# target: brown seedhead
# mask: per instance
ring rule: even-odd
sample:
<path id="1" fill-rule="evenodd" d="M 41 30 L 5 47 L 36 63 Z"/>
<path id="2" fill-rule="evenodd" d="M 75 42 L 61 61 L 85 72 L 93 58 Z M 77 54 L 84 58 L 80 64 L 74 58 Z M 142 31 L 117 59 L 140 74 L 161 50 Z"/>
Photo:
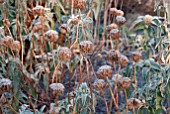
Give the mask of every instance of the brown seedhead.
<path id="1" fill-rule="evenodd" d="M 104 65 L 102 66 L 98 69 L 97 74 L 99 79 L 106 79 L 106 77 L 110 77 L 112 74 L 112 67 L 108 65 Z"/>
<path id="2" fill-rule="evenodd" d="M 21 45 L 19 41 L 14 41 L 11 46 L 11 49 L 19 52 L 21 49 Z"/>
<path id="3" fill-rule="evenodd" d="M 142 105 L 141 101 L 138 99 L 135 98 L 131 98 L 127 100 L 126 108 L 127 107 L 129 109 L 140 108 Z"/>
<path id="4" fill-rule="evenodd" d="M 123 76 L 119 74 L 114 74 L 112 78 L 112 81 L 116 83 L 119 81 L 117 80 L 120 80 Z"/>
<path id="5" fill-rule="evenodd" d="M 93 50 L 93 43 L 90 41 L 82 41 L 82 43 L 81 41 L 79 45 L 80 47 L 80 51 L 87 54 Z"/>
<path id="6" fill-rule="evenodd" d="M 62 34 L 65 34 L 69 32 L 69 28 L 67 24 L 62 24 L 59 29 Z"/>
<path id="7" fill-rule="evenodd" d="M 86 5 L 86 0 L 73 0 L 74 2 L 74 8 L 82 10 L 82 8 L 83 10 Z M 70 0 L 70 4 L 72 4 L 72 0 Z"/>
<path id="8" fill-rule="evenodd" d="M 120 59 L 120 64 L 122 67 L 126 67 L 127 66 L 129 62 L 128 58 L 124 55 L 121 54 Z"/>
<path id="9" fill-rule="evenodd" d="M 48 30 L 45 34 L 45 41 L 54 42 L 56 42 L 58 40 L 59 36 L 58 37 L 58 32 L 53 30 Z"/>
<path id="10" fill-rule="evenodd" d="M 116 15 L 118 10 L 117 8 L 110 8 L 110 14 Z"/>
<path id="11" fill-rule="evenodd" d="M 113 50 L 110 50 L 107 54 L 107 60 L 109 60 L 111 62 L 115 62 L 119 61 L 121 55 L 119 51 L 117 50 L 111 49 Z"/>
<path id="12" fill-rule="evenodd" d="M 45 11 L 44 7 L 42 6 L 37 6 L 32 9 L 32 10 L 34 14 L 34 16 L 37 15 L 44 15 Z"/>
<path id="13" fill-rule="evenodd" d="M 62 83 L 52 83 L 51 85 L 50 83 L 50 88 L 53 92 L 54 95 L 61 96 L 64 92 L 65 87 L 64 86 Z"/>
<path id="14" fill-rule="evenodd" d="M 6 38 L 5 36 L 3 40 L 2 38 L 1 45 L 6 48 L 10 46 L 13 42 L 13 38 L 10 36 L 6 36 Z"/>
<path id="15" fill-rule="evenodd" d="M 143 55 L 139 52 L 132 52 L 131 56 L 133 61 L 135 62 L 139 62 L 141 60 L 142 56 Z"/>
<path id="16" fill-rule="evenodd" d="M 123 77 L 121 78 L 117 81 L 117 85 L 122 88 L 125 89 L 129 88 L 131 84 L 131 79 L 127 77 Z"/>
<path id="17" fill-rule="evenodd" d="M 110 36 L 112 40 L 114 40 L 119 39 L 121 35 L 118 29 L 112 29 L 110 32 Z"/>
<path id="18" fill-rule="evenodd" d="M 60 60 L 65 61 L 65 62 L 71 60 L 72 54 L 71 50 L 67 47 L 61 47 L 59 51 L 59 56 Z"/>
<path id="19" fill-rule="evenodd" d="M 93 85 L 96 90 L 99 91 L 103 90 L 105 88 L 106 84 L 104 80 L 102 79 L 97 79 L 94 83 Z"/>
<path id="20" fill-rule="evenodd" d="M 122 16 L 118 16 L 117 15 L 116 20 L 119 25 L 121 25 L 125 24 L 126 20 L 126 18 Z"/>
<path id="21" fill-rule="evenodd" d="M 118 25 L 114 23 L 111 24 L 106 27 L 106 30 L 110 32 L 110 31 L 114 29 L 118 29 Z"/>

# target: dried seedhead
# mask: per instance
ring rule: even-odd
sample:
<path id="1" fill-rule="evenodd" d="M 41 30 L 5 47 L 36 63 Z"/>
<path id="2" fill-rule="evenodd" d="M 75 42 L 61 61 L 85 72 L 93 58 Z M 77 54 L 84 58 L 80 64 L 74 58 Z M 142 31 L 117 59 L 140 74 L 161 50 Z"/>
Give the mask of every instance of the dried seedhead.
<path id="1" fill-rule="evenodd" d="M 59 28 L 59 29 L 62 34 L 66 34 L 67 33 L 70 31 L 69 26 L 66 24 L 62 24 Z"/>
<path id="2" fill-rule="evenodd" d="M 0 106 L 2 106 L 6 104 L 7 102 L 7 98 L 5 94 L 3 94 L 0 99 Z"/>
<path id="3" fill-rule="evenodd" d="M 118 9 L 116 8 L 110 8 L 110 14 L 116 15 Z"/>
<path id="4" fill-rule="evenodd" d="M 122 88 L 125 89 L 129 88 L 131 84 L 131 79 L 127 77 L 123 77 L 121 78 L 117 81 L 117 85 Z"/>
<path id="5" fill-rule="evenodd" d="M 110 32 L 110 31 L 114 29 L 118 29 L 118 25 L 114 23 L 111 24 L 106 27 L 106 30 Z"/>
<path id="6" fill-rule="evenodd" d="M 53 92 L 54 95 L 60 96 L 64 93 L 64 89 L 65 89 L 64 85 L 60 83 L 52 83 L 51 85 L 50 83 L 50 88 Z"/>
<path id="7" fill-rule="evenodd" d="M 53 30 L 48 30 L 45 34 L 45 39 L 44 37 L 45 41 L 53 42 L 56 42 L 58 40 L 59 36 L 58 37 L 58 32 Z"/>
<path id="8" fill-rule="evenodd" d="M 127 66 L 129 62 L 128 58 L 124 55 L 121 54 L 120 59 L 120 64 L 122 67 L 126 67 Z"/>
<path id="9" fill-rule="evenodd" d="M 70 4 L 72 5 L 72 1 L 73 1 L 74 5 L 74 8 L 82 10 L 82 8 L 83 10 L 86 5 L 86 0 L 74 0 L 70 0 Z"/>
<path id="10" fill-rule="evenodd" d="M 0 0 L 0 5 L 3 4 L 4 0 Z"/>
<path id="11" fill-rule="evenodd" d="M 11 82 L 12 84 L 11 80 L 10 80 L 6 78 L 2 78 L 0 81 L 0 94 L 2 94 L 10 90 L 11 86 Z"/>
<path id="12" fill-rule="evenodd" d="M 59 51 L 59 57 L 61 60 L 66 62 L 67 61 L 71 60 L 72 54 L 71 50 L 67 47 L 61 47 Z"/>
<path id="13" fill-rule="evenodd" d="M 121 25 L 125 24 L 126 20 L 126 18 L 122 16 L 118 16 L 117 15 L 116 20 L 119 25 Z"/>
<path id="14" fill-rule="evenodd" d="M 1 40 L 1 45 L 6 48 L 10 46 L 13 42 L 13 38 L 9 36 L 5 36 L 7 37 L 3 37 L 5 38 Z"/>
<path id="15" fill-rule="evenodd" d="M 145 15 L 144 20 L 145 24 L 150 24 L 152 22 L 153 18 L 151 15 Z"/>
<path id="16" fill-rule="evenodd" d="M 21 45 L 19 41 L 14 41 L 11 46 L 11 49 L 18 52 L 21 50 Z"/>
<path id="17" fill-rule="evenodd" d="M 79 45 L 80 47 L 80 51 L 87 54 L 93 50 L 93 43 L 90 41 L 82 41 L 82 43 L 81 41 Z"/>
<path id="18" fill-rule="evenodd" d="M 106 79 L 106 77 L 110 77 L 112 74 L 112 70 L 111 66 L 107 65 L 104 65 L 102 66 L 98 69 L 97 74 L 99 79 Z"/>
<path id="19" fill-rule="evenodd" d="M 117 50 L 111 49 L 113 50 L 110 50 L 107 54 L 107 60 L 109 60 L 111 62 L 115 62 L 119 61 L 121 55 L 119 51 Z"/>
<path id="20" fill-rule="evenodd" d="M 44 15 L 45 11 L 44 7 L 42 6 L 37 6 L 32 9 L 34 16 L 37 15 Z"/>
<path id="21" fill-rule="evenodd" d="M 112 78 L 112 81 L 116 83 L 120 80 L 123 76 L 119 74 L 114 74 Z"/>
<path id="22" fill-rule="evenodd" d="M 71 19 L 71 23 L 75 25 L 78 24 L 79 19 L 79 15 L 75 16 L 72 16 Z"/>
<path id="23" fill-rule="evenodd" d="M 38 22 L 34 25 L 33 30 L 33 32 L 46 31 L 48 30 L 48 26 L 47 25 L 40 22 Z"/>
<path id="24" fill-rule="evenodd" d="M 119 39 L 121 35 L 118 29 L 112 29 L 110 32 L 110 36 L 112 40 L 114 40 Z"/>
<path id="25" fill-rule="evenodd" d="M 110 8 L 110 14 L 118 16 L 123 16 L 124 14 L 125 13 L 121 10 L 116 9 L 118 8 Z"/>
<path id="26" fill-rule="evenodd" d="M 135 98 L 131 98 L 127 100 L 126 108 L 127 107 L 129 109 L 140 108 L 142 105 L 141 101 L 138 99 Z"/>
<path id="27" fill-rule="evenodd" d="M 142 54 L 139 52 L 132 52 L 131 56 L 133 61 L 135 62 L 139 62 L 141 60 Z"/>
<path id="28" fill-rule="evenodd" d="M 94 83 L 93 85 L 95 90 L 96 89 L 98 91 L 100 91 L 104 89 L 106 85 L 105 81 L 102 79 L 97 79 Z"/>

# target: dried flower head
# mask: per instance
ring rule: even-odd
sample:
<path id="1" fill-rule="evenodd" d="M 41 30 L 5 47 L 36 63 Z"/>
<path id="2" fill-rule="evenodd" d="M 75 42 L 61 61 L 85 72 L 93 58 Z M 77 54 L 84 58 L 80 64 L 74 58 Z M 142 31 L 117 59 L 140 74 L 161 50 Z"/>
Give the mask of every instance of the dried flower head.
<path id="1" fill-rule="evenodd" d="M 122 88 L 125 89 L 130 87 L 131 83 L 131 79 L 127 77 L 123 77 L 121 78 L 117 81 L 117 85 Z"/>
<path id="2" fill-rule="evenodd" d="M 9 36 L 6 36 L 6 38 L 5 36 L 3 40 L 2 38 L 1 45 L 6 48 L 10 46 L 13 42 L 13 38 Z"/>
<path id="3" fill-rule="evenodd" d="M 152 22 L 153 18 L 151 15 L 145 15 L 144 20 L 145 24 L 150 24 Z"/>
<path id="4" fill-rule="evenodd" d="M 124 16 L 124 12 L 121 10 L 117 10 L 116 12 L 116 16 Z"/>
<path id="5" fill-rule="evenodd" d="M 40 22 L 38 22 L 34 25 L 33 30 L 33 32 L 38 32 L 42 30 L 43 31 L 47 31 L 48 30 L 48 26 L 47 25 Z"/>
<path id="6" fill-rule="evenodd" d="M 115 62 L 119 61 L 121 55 L 119 51 L 117 50 L 111 49 L 113 50 L 110 50 L 107 54 L 107 60 L 109 60 L 111 62 Z"/>
<path id="7" fill-rule="evenodd" d="M 86 5 L 86 0 L 73 0 L 74 4 L 74 8 L 82 10 Z M 72 0 L 70 0 L 70 4 L 72 4 Z"/>
<path id="8" fill-rule="evenodd" d="M 126 56 L 121 54 L 120 59 L 120 65 L 123 67 L 127 66 L 129 61 L 127 57 Z"/>
<path id="9" fill-rule="evenodd" d="M 10 80 L 6 78 L 2 78 L 0 81 L 0 94 L 2 94 L 10 90 L 11 86 L 11 80 Z"/>
<path id="10" fill-rule="evenodd" d="M 133 61 L 135 62 L 139 62 L 141 60 L 142 54 L 139 52 L 132 52 L 131 56 Z"/>
<path id="11" fill-rule="evenodd" d="M 107 65 L 104 65 L 102 66 L 98 69 L 97 74 L 99 79 L 105 79 L 106 77 L 110 77 L 112 74 L 112 70 L 111 66 Z"/>
<path id="12" fill-rule="evenodd" d="M 79 42 L 81 43 L 79 44 L 81 52 L 86 53 L 86 54 L 92 51 L 93 49 L 93 43 L 90 41 L 81 41 L 83 42 Z"/>
<path id="13" fill-rule="evenodd" d="M 44 15 L 45 11 L 45 10 L 43 6 L 37 6 L 32 9 L 32 10 L 35 16 L 36 15 Z"/>
<path id="14" fill-rule="evenodd" d="M 102 79 L 97 79 L 94 83 L 93 85 L 96 90 L 99 91 L 103 90 L 105 86 L 106 85 L 104 80 Z"/>
<path id="15" fill-rule="evenodd" d="M 117 80 L 120 80 L 123 76 L 119 74 L 114 74 L 112 78 L 112 81 L 116 83 L 119 81 Z"/>
<path id="16" fill-rule="evenodd" d="M 117 15 L 116 20 L 119 25 L 123 25 L 126 21 L 126 18 L 122 16 L 118 16 Z"/>
<path id="17" fill-rule="evenodd" d="M 65 62 L 70 60 L 72 56 L 72 54 L 71 50 L 67 47 L 61 47 L 59 51 L 59 57 L 62 61 L 66 61 Z"/>
<path id="18" fill-rule="evenodd" d="M 50 42 L 54 42 L 58 40 L 59 36 L 58 37 L 58 32 L 53 30 L 48 30 L 45 34 L 45 40 Z"/>
<path id="19" fill-rule="evenodd" d="M 106 27 L 106 30 L 110 32 L 112 29 L 118 29 L 118 25 L 114 23 L 111 24 Z"/>
<path id="20" fill-rule="evenodd" d="M 65 34 L 69 32 L 69 28 L 67 24 L 62 24 L 59 28 L 60 32 L 63 34 Z"/>
<path id="21" fill-rule="evenodd" d="M 21 45 L 19 41 L 14 41 L 11 46 L 11 49 L 18 52 L 21 50 Z"/>
<path id="22" fill-rule="evenodd" d="M 118 29 L 112 29 L 110 32 L 110 36 L 112 40 L 115 40 L 120 38 L 120 33 Z"/>
<path id="23" fill-rule="evenodd" d="M 131 98 L 127 100 L 126 108 L 127 107 L 129 109 L 140 108 L 142 105 L 141 101 L 138 99 L 135 98 Z"/>
<path id="24" fill-rule="evenodd" d="M 118 10 L 117 8 L 110 8 L 110 14 L 116 15 Z"/>
<path id="25" fill-rule="evenodd" d="M 62 83 L 53 83 L 49 85 L 51 86 L 50 87 L 52 90 L 54 95 L 58 95 L 59 96 L 63 94 L 64 92 L 65 87 L 64 86 Z"/>

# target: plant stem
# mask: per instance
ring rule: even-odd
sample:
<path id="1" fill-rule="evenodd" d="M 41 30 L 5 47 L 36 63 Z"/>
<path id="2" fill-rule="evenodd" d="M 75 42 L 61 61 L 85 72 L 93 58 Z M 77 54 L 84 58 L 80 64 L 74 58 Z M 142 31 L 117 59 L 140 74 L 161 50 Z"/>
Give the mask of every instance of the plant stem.
<path id="1" fill-rule="evenodd" d="M 103 91 L 101 89 L 102 96 L 103 96 L 106 107 L 107 114 L 110 114 L 110 111 L 109 113 L 107 102 Z"/>

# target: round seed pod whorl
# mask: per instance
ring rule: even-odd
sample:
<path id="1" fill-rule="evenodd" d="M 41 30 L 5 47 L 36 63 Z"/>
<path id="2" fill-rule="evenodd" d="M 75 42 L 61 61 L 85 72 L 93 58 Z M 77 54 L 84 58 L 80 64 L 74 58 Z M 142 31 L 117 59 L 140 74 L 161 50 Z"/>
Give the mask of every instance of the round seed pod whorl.
<path id="1" fill-rule="evenodd" d="M 119 51 L 117 50 L 112 49 L 112 50 L 109 51 L 106 56 L 107 60 L 109 60 L 111 62 L 115 62 L 119 61 L 121 55 Z"/>
<path id="2" fill-rule="evenodd" d="M 117 14 L 117 10 L 119 9 L 116 8 L 110 8 L 110 14 L 115 15 Z"/>
<path id="3" fill-rule="evenodd" d="M 134 98 L 131 98 L 127 100 L 126 108 L 127 107 L 129 109 L 140 108 L 142 106 L 142 102 L 138 99 Z"/>
<path id="4" fill-rule="evenodd" d="M 117 80 L 120 80 L 123 76 L 119 74 L 114 74 L 112 78 L 112 81 L 116 83 L 119 81 Z"/>
<path id="5" fill-rule="evenodd" d="M 11 49 L 15 51 L 18 51 L 18 53 L 21 49 L 21 45 L 19 41 L 14 41 L 11 46 Z"/>
<path id="6" fill-rule="evenodd" d="M 126 67 L 127 66 L 129 62 L 128 58 L 124 55 L 121 54 L 120 59 L 120 64 L 122 67 Z"/>
<path id="7" fill-rule="evenodd" d="M 81 43 L 79 44 L 81 52 L 86 53 L 87 54 L 93 50 L 93 43 L 90 41 L 81 41 L 83 42 L 79 42 Z"/>
<path id="8" fill-rule="evenodd" d="M 112 74 L 112 70 L 111 66 L 107 65 L 104 65 L 102 66 L 98 69 L 97 74 L 99 79 L 106 79 L 106 77 L 110 77 Z"/>
<path id="9" fill-rule="evenodd" d="M 116 12 L 116 16 L 124 16 L 124 12 L 121 10 L 117 10 Z"/>
<path id="10" fill-rule="evenodd" d="M 118 29 L 118 25 L 114 23 L 111 24 L 106 27 L 106 30 L 110 32 L 112 29 Z"/>
<path id="11" fill-rule="evenodd" d="M 13 38 L 9 36 L 6 36 L 6 38 L 5 36 L 3 40 L 2 38 L 1 45 L 6 48 L 10 46 L 13 42 Z"/>
<path id="12" fill-rule="evenodd" d="M 54 42 L 58 40 L 59 36 L 58 37 L 58 32 L 53 30 L 48 30 L 45 34 L 45 41 Z"/>
<path id="13" fill-rule="evenodd" d="M 96 89 L 98 91 L 99 91 L 103 90 L 106 84 L 104 80 L 102 79 L 97 79 L 94 83 L 93 85 L 95 90 Z"/>
<path id="14" fill-rule="evenodd" d="M 121 78 L 117 81 L 117 85 L 122 88 L 125 89 L 129 88 L 131 84 L 131 79 L 127 77 L 123 77 Z"/>
<path id="15" fill-rule="evenodd" d="M 141 60 L 142 56 L 143 55 L 139 52 L 132 52 L 131 56 L 133 61 L 135 62 L 139 62 Z"/>
<path id="16" fill-rule="evenodd" d="M 12 84 L 11 80 L 10 80 L 6 78 L 2 78 L 1 80 L 0 78 L 0 94 L 2 94 L 10 90 L 11 86 L 11 82 Z"/>
<path id="17" fill-rule="evenodd" d="M 119 25 L 123 25 L 126 21 L 126 18 L 122 16 L 118 16 L 117 15 L 116 20 Z"/>
<path id="18" fill-rule="evenodd" d="M 86 5 L 86 0 L 73 0 L 74 2 L 74 8 L 82 10 Z M 72 0 L 70 0 L 70 4 L 72 5 Z"/>
<path id="19" fill-rule="evenodd" d="M 110 32 L 110 36 L 112 40 L 114 40 L 119 39 L 121 35 L 119 30 L 117 29 L 112 29 Z"/>
<path id="20" fill-rule="evenodd" d="M 71 50 L 67 47 L 61 47 L 59 51 L 59 57 L 62 61 L 66 61 L 65 62 L 70 60 L 72 56 L 72 54 Z"/>
<path id="21" fill-rule="evenodd" d="M 64 93 L 64 89 L 65 89 L 64 85 L 60 83 L 52 83 L 51 85 L 50 83 L 50 88 L 53 92 L 54 95 L 58 95 L 59 96 L 63 94 Z"/>
<path id="22" fill-rule="evenodd" d="M 37 6 L 32 9 L 32 10 L 35 16 L 36 15 L 44 15 L 45 11 L 45 10 L 43 6 Z"/>

